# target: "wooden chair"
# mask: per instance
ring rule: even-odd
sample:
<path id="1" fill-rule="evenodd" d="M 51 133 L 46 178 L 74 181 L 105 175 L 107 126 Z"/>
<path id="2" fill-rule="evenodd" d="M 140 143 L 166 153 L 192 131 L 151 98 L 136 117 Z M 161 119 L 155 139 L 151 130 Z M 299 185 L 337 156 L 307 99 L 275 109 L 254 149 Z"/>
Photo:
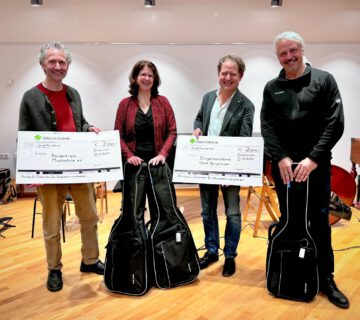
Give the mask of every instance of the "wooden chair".
<path id="1" fill-rule="evenodd" d="M 105 213 L 108 213 L 107 191 L 107 189 L 106 182 L 97 182 L 99 183 L 94 183 L 94 184 L 96 199 L 100 199 L 100 204 L 99 217 L 101 223 L 102 221 Z M 64 203 L 64 212 L 65 222 L 66 220 L 66 216 L 71 214 L 70 209 L 70 204 L 73 204 L 72 197 L 68 194 L 67 193 L 66 199 Z M 105 205 L 105 212 L 104 209 L 104 203 Z"/>
<path id="2" fill-rule="evenodd" d="M 69 216 L 71 215 L 70 206 L 71 204 L 75 204 L 74 203 L 69 193 L 68 195 L 67 193 L 63 207 L 63 222 L 66 227 L 67 214 Z"/>
<path id="3" fill-rule="evenodd" d="M 250 208 L 255 210 L 255 206 L 251 203 L 251 196 L 255 195 L 259 200 L 255 223 L 253 237 L 257 236 L 259 226 L 263 208 L 264 204 L 269 214 L 273 221 L 277 221 L 281 214 L 276 199 L 277 198 L 276 193 L 274 189 L 274 184 L 270 175 L 265 175 L 264 173 L 263 178 L 263 184 L 260 193 L 257 190 L 257 188 L 249 187 L 246 204 L 244 211 L 243 217 L 246 222 L 249 209 Z"/>
<path id="4" fill-rule="evenodd" d="M 249 186 L 247 196 L 245 208 L 243 214 L 243 220 L 246 221 L 247 221 L 248 213 L 249 209 L 256 210 L 256 207 L 252 204 L 251 199 L 252 195 L 253 195 L 259 199 L 260 199 L 260 196 L 261 190 L 259 194 L 258 189 L 260 187 L 255 187 Z"/>
<path id="5" fill-rule="evenodd" d="M 99 218 L 101 223 L 103 221 L 104 213 L 104 202 L 105 204 L 105 213 L 109 212 L 108 211 L 107 193 L 107 189 L 106 182 L 100 182 L 94 184 L 95 189 L 96 199 L 100 199 L 100 205 Z M 65 229 L 67 217 L 71 215 L 70 206 L 73 202 L 71 195 L 67 194 L 64 202 L 63 209 L 62 218 L 61 222 L 63 238 L 63 242 L 65 242 Z M 37 196 L 34 200 L 33 211 L 32 227 L 31 234 L 31 238 L 33 238 L 34 234 L 36 215 L 38 214 L 42 214 L 42 212 L 37 210 L 37 205 L 40 200 Z"/>
<path id="6" fill-rule="evenodd" d="M 346 170 L 338 166 L 331 164 L 331 191 L 335 193 L 346 205 L 350 206 L 353 204 L 356 194 L 356 185 L 354 177 Z M 330 225 L 332 225 L 339 221 L 341 217 L 330 213 L 329 217 L 329 221 Z"/>
<path id="7" fill-rule="evenodd" d="M 99 182 L 94 184 L 96 199 L 100 199 L 100 207 L 99 214 L 98 212 L 100 222 L 102 222 L 104 217 L 104 213 L 108 213 L 107 190 L 107 189 L 106 182 Z M 70 205 L 73 204 L 73 200 L 69 194 L 67 194 L 64 204 L 63 210 L 64 212 L 64 221 L 66 224 L 66 217 L 71 215 L 70 209 Z M 104 203 L 105 205 L 105 212 L 104 209 Z"/>
<path id="8" fill-rule="evenodd" d="M 96 199 L 100 199 L 100 205 L 99 216 L 100 222 L 102 222 L 104 217 L 105 213 L 108 213 L 108 208 L 107 191 L 107 187 L 106 182 L 99 182 L 94 184 L 96 196 Z M 104 209 L 104 203 L 105 205 L 105 212 Z"/>
<path id="9" fill-rule="evenodd" d="M 36 215 L 38 214 L 42 214 L 42 211 L 37 211 L 37 206 L 38 200 L 40 203 L 40 201 L 39 197 L 35 197 L 34 201 L 33 210 L 32 227 L 31 234 L 31 238 L 35 237 L 34 236 L 34 234 Z M 66 216 L 66 212 L 63 210 L 62 216 L 61 223 L 63 238 L 63 242 L 65 242 L 65 228 Z"/>

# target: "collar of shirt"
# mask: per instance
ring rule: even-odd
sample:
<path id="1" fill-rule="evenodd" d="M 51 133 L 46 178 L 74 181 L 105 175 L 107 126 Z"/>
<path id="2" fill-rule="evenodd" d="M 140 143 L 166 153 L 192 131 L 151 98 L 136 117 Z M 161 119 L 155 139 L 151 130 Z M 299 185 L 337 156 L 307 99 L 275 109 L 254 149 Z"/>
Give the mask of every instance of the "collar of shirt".
<path id="1" fill-rule="evenodd" d="M 220 106 L 220 90 L 219 88 L 216 92 L 216 96 L 217 96 L 216 100 L 217 100 L 219 105 L 221 109 L 223 108 L 227 108 L 231 102 L 234 95 L 235 95 L 236 91 L 236 89 L 234 92 L 222 106 Z"/>
<path id="2" fill-rule="evenodd" d="M 224 117 L 227 110 L 230 104 L 235 93 L 234 91 L 233 95 L 222 105 L 220 105 L 220 101 L 219 96 L 220 92 L 219 88 L 216 93 L 217 98 L 215 99 L 211 113 L 210 121 L 209 125 L 208 134 L 210 136 L 219 136 L 223 122 Z"/>

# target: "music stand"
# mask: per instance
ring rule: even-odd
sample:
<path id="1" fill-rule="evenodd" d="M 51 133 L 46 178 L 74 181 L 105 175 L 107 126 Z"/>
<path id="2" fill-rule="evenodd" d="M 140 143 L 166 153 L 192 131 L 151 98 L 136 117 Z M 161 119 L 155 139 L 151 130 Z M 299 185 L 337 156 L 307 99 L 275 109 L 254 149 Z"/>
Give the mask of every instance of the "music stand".
<path id="1" fill-rule="evenodd" d="M 5 238 L 5 237 L 2 233 L 8 229 L 8 228 L 15 227 L 15 226 L 8 223 L 12 218 L 13 217 L 1 217 L 0 220 L 0 238 Z"/>
<path id="2" fill-rule="evenodd" d="M 360 165 L 360 138 L 351 138 L 351 152 L 350 159 L 352 163 L 352 172 L 355 179 L 357 176 L 357 195 L 356 200 L 353 205 L 358 209 L 360 209 L 360 175 L 357 175 L 356 168 L 356 164 Z"/>

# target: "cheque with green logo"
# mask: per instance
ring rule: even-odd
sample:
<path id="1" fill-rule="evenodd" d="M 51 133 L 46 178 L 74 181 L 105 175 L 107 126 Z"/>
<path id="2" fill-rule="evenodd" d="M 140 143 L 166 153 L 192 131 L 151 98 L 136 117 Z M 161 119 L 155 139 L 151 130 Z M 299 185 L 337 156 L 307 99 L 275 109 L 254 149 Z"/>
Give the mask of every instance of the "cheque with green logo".
<path id="1" fill-rule="evenodd" d="M 226 137 L 200 136 L 198 139 L 190 135 L 179 135 L 177 141 L 176 152 L 173 175 L 173 182 L 211 184 L 227 185 L 250 186 L 262 186 L 263 161 L 264 145 L 263 138 L 259 137 Z"/>
<path id="2" fill-rule="evenodd" d="M 97 134 L 93 132 L 46 132 L 20 131 L 18 134 L 16 173 L 16 184 L 50 184 L 73 183 L 82 183 L 106 181 L 114 181 L 123 179 L 122 163 L 119 134 L 119 131 L 105 131 Z"/>

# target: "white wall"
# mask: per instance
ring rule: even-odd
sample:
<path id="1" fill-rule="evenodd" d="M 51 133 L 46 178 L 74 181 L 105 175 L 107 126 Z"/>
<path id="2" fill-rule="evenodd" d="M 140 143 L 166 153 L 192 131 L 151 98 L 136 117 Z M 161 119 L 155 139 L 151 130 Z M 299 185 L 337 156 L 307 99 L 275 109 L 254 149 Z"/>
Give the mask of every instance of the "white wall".
<path id="1" fill-rule="evenodd" d="M 284 0 L 282 7 L 274 9 L 270 7 L 271 0 L 156 0 L 156 8 L 144 8 L 144 0 L 44 0 L 44 5 L 40 7 L 30 7 L 30 0 L 0 0 L 0 42 L 42 42 L 52 39 L 73 42 L 95 42 L 180 43 L 210 43 L 217 42 L 224 43 L 245 42 L 249 43 L 270 42 L 278 32 L 291 29 L 300 32 L 307 42 L 332 41 L 343 42 L 360 41 L 360 0 Z"/>
<path id="2" fill-rule="evenodd" d="M 150 59 L 157 65 L 162 81 L 159 93 L 168 97 L 174 109 L 179 133 L 191 133 L 193 123 L 204 93 L 217 87 L 217 76 L 216 65 L 220 56 L 230 53 L 238 54 L 245 60 L 247 69 L 244 77 L 240 84 L 240 90 L 252 100 L 256 108 L 254 132 L 260 132 L 259 114 L 262 100 L 262 91 L 266 82 L 277 76 L 280 66 L 275 58 L 272 44 L 223 45 L 118 45 L 72 44 L 70 47 L 74 55 L 74 59 L 65 82 L 77 88 L 82 97 L 85 116 L 89 122 L 100 127 L 104 130 L 112 130 L 118 102 L 128 94 L 128 75 L 134 63 L 141 59 Z M 37 60 L 39 45 L 21 44 L 0 44 L 0 126 L 1 130 L 0 141 L 0 153 L 9 153 L 10 159 L 0 161 L 0 167 L 10 167 L 14 175 L 17 127 L 19 106 L 22 95 L 26 90 L 42 81 L 44 77 Z M 360 117 L 360 109 L 358 105 L 360 98 L 360 44 L 311 44 L 306 47 L 306 55 L 313 66 L 327 70 L 335 76 L 342 94 L 345 111 L 346 122 L 344 135 L 333 151 L 333 163 L 346 169 L 350 169 L 350 137 L 360 137 L 359 121 Z"/>

